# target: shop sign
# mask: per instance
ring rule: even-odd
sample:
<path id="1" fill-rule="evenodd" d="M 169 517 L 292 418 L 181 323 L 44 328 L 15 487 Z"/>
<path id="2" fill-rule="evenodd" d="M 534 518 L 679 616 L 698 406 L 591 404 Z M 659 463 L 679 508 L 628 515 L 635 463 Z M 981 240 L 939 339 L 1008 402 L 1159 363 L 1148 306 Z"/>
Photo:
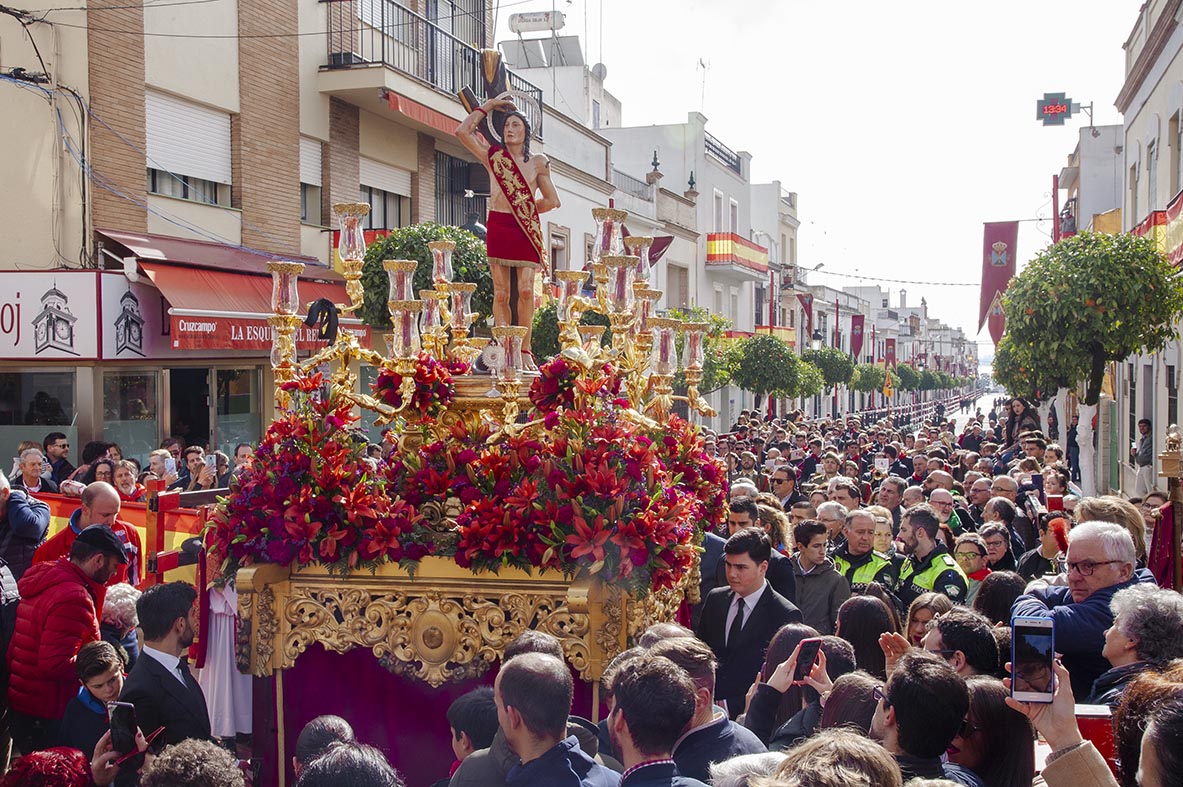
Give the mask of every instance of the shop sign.
<path id="1" fill-rule="evenodd" d="M 171 318 L 171 336 L 173 349 L 236 350 L 270 350 L 272 343 L 272 329 L 266 320 L 215 315 L 189 316 L 173 314 Z M 300 323 L 295 334 L 297 350 L 315 350 L 323 348 L 326 344 L 325 340 L 319 338 L 317 329 L 308 327 Z M 369 328 L 364 326 L 343 326 L 339 330 L 353 332 L 364 346 L 369 346 Z"/>
<path id="2" fill-rule="evenodd" d="M 123 273 L 105 273 L 100 276 L 102 307 L 102 358 L 107 359 L 129 360 L 159 358 L 170 354 L 171 349 L 165 329 L 165 304 L 158 290 L 142 282 L 132 283 Z"/>
<path id="3" fill-rule="evenodd" d="M 0 272 L 0 316 L 0 358 L 16 360 L 92 360 L 97 358 L 99 346 L 98 306 L 98 271 L 58 271 L 46 273 L 18 272 Z"/>

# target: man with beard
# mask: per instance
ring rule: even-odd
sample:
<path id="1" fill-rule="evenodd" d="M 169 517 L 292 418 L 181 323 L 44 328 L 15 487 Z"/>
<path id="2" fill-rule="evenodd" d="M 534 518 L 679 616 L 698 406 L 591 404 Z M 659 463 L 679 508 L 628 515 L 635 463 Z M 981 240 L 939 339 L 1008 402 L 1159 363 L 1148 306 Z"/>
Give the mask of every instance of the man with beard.
<path id="1" fill-rule="evenodd" d="M 968 582 L 966 576 L 946 547 L 936 539 L 940 524 L 934 508 L 926 504 L 920 504 L 905 511 L 901 521 L 899 540 L 908 559 L 901 569 L 898 595 L 905 606 L 910 605 L 915 598 L 926 592 L 936 592 L 946 595 L 955 603 L 964 603 L 968 592 Z"/>
<path id="2" fill-rule="evenodd" d="M 135 705 L 137 721 L 141 730 L 152 731 L 163 725 L 168 745 L 192 738 L 212 740 L 208 710 L 202 690 L 191 674 L 183 656 L 195 639 L 197 608 L 197 590 L 189 583 L 178 581 L 149 587 L 137 601 L 136 609 L 144 640 L 141 656 L 127 678 L 120 699 Z"/>
<path id="3" fill-rule="evenodd" d="M 100 639 L 99 619 L 102 605 L 96 601 L 104 591 L 104 586 L 119 565 L 128 563 L 122 542 L 110 528 L 104 525 L 92 525 L 79 534 L 69 550 L 69 557 L 34 565 L 25 572 L 18 584 L 21 600 L 17 607 L 15 626 L 7 655 L 9 671 L 8 702 L 13 740 L 23 754 L 56 746 L 61 721 L 67 704 L 77 694 L 79 686 L 75 670 L 76 653 L 84 644 Z"/>

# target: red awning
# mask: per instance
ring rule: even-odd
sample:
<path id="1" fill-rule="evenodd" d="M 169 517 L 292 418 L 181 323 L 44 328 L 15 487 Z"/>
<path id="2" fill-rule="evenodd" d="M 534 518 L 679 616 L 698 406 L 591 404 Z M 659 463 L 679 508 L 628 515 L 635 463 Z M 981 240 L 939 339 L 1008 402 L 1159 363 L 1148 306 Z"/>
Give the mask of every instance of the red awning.
<path id="1" fill-rule="evenodd" d="M 141 261 L 140 266 L 169 303 L 172 345 L 174 349 L 239 350 L 270 349 L 272 339 L 267 317 L 270 313 L 271 277 L 171 264 Z M 299 298 L 305 304 L 323 297 L 338 303 L 349 302 L 343 284 L 300 279 Z M 325 343 L 316 337 L 316 331 L 301 325 L 297 333 L 297 346 L 301 349 L 317 349 Z M 343 320 L 341 329 L 356 331 L 364 344 L 368 344 L 369 329 L 352 320 Z"/>
<path id="2" fill-rule="evenodd" d="M 235 246 L 206 241 L 186 239 L 149 233 L 136 233 L 98 228 L 97 233 L 129 250 L 134 256 L 145 261 L 162 261 L 242 273 L 266 274 L 266 263 L 273 260 L 288 260 L 303 263 L 310 267 L 307 274 L 328 281 L 342 281 L 341 275 L 332 269 L 325 266 L 315 258 L 297 255 L 277 255 Z"/>

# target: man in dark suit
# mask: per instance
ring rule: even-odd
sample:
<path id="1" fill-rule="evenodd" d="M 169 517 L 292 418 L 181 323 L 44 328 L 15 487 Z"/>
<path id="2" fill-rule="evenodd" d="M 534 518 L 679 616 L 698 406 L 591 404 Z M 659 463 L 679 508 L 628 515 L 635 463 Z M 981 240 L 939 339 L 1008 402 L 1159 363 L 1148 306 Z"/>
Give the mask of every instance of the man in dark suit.
<path id="1" fill-rule="evenodd" d="M 164 725 L 168 745 L 192 738 L 211 740 L 211 726 L 206 702 L 201 688 L 190 673 L 183 656 L 196 637 L 197 591 L 192 585 L 179 581 L 150 587 L 137 602 L 137 612 L 144 639 L 141 655 L 125 682 L 120 700 L 136 705 L 137 721 L 141 730 L 147 735 Z"/>
<path id="2" fill-rule="evenodd" d="M 783 624 L 802 621 L 802 616 L 797 607 L 774 590 L 766 579 L 772 550 L 768 536 L 760 528 L 747 528 L 731 536 L 723 548 L 727 587 L 714 588 L 705 600 L 696 633 L 712 649 L 719 661 L 716 679 L 715 698 L 724 702 L 732 719 L 744 711 L 744 695 L 757 677 L 769 641 Z"/>
<path id="3" fill-rule="evenodd" d="M 794 601 L 796 597 L 795 578 L 790 559 L 774 548 L 769 559 L 769 565 L 766 578 L 773 589 L 787 600 Z M 733 535 L 748 527 L 755 527 L 762 530 L 769 536 L 770 544 L 781 535 L 770 532 L 772 528 L 762 526 L 757 504 L 752 499 L 742 499 L 731 503 L 728 520 L 728 536 Z M 706 591 L 726 585 L 725 564 L 720 553 L 720 558 L 715 563 L 715 583 Z M 724 550 L 718 550 L 717 554 Z"/>

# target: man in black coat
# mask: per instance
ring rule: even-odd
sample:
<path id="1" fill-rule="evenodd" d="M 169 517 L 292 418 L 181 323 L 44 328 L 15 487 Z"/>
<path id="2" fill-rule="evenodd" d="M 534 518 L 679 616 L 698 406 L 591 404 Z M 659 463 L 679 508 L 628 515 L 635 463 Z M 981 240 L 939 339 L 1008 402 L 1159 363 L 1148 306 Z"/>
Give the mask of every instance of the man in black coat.
<path id="1" fill-rule="evenodd" d="M 769 641 L 783 624 L 803 621 L 797 607 L 770 587 L 766 579 L 772 547 L 767 535 L 759 528 L 747 528 L 731 536 L 723 549 L 727 586 L 714 589 L 705 600 L 696 633 L 714 652 L 719 661 L 715 698 L 726 703 L 729 716 L 733 718 L 743 712 L 746 692 L 756 679 Z"/>
<path id="2" fill-rule="evenodd" d="M 210 719 L 203 692 L 191 674 L 183 656 L 195 638 L 197 607 L 197 590 L 185 581 L 152 586 L 145 591 L 137 602 L 137 612 L 144 639 L 141 655 L 125 682 L 120 699 L 135 705 L 138 725 L 147 736 L 163 725 L 168 745 L 191 738 L 212 740 Z"/>

